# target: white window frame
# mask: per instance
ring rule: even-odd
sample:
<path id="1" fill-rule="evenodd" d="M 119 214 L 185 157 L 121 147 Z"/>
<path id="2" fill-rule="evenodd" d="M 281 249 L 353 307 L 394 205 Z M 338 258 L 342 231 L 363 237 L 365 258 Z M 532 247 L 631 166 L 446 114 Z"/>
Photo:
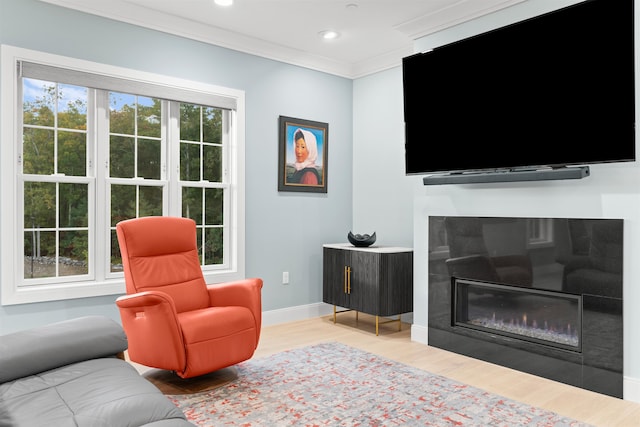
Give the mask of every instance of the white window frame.
<path id="1" fill-rule="evenodd" d="M 21 247 L 22 231 L 16 227 L 22 207 L 16 190 L 18 182 L 18 138 L 22 138 L 22 113 L 17 107 L 21 101 L 21 88 L 18 84 L 18 64 L 23 61 L 130 81 L 134 88 L 137 82 L 163 86 L 170 92 L 187 91 L 205 96 L 226 97 L 234 101 L 237 108 L 228 114 L 231 126 L 227 128 L 229 145 L 227 170 L 229 194 L 230 216 L 228 225 L 229 243 L 225 249 L 229 262 L 222 268 L 202 268 L 207 283 L 215 283 L 243 278 L 245 267 L 245 169 L 244 161 L 245 121 L 245 96 L 243 91 L 157 74 L 113 66 L 5 45 L 0 45 L 0 198 L 2 205 L 0 213 L 0 288 L 2 305 L 9 305 L 110 295 L 125 293 L 124 275 L 105 275 L 105 279 L 67 282 L 25 286 L 17 286 L 23 264 L 23 254 L 15 248 Z M 100 236 L 94 235 L 95 243 L 93 247 L 96 257 L 103 256 L 107 244 L 100 244 Z M 97 221 L 108 221 L 102 209 L 95 208 Z M 174 205 L 169 210 L 169 215 L 180 216 Z M 177 173 L 177 165 L 173 164 L 171 173 Z M 170 199 L 176 195 L 173 189 Z"/>
<path id="2" fill-rule="evenodd" d="M 550 247 L 554 245 L 554 224 L 552 218 L 531 218 L 527 220 L 527 248 L 539 248 Z"/>

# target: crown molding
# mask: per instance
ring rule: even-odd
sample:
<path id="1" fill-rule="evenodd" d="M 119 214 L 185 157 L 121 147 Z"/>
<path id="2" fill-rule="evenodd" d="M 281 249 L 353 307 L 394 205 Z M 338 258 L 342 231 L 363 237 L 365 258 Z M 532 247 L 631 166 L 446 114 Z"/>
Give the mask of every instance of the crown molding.
<path id="1" fill-rule="evenodd" d="M 334 75 L 351 79 L 359 78 L 402 65 L 402 58 L 415 53 L 415 41 L 422 37 L 525 1 L 527 0 L 460 0 L 436 11 L 396 25 L 393 29 L 409 37 L 406 46 L 357 62 L 342 61 L 277 44 L 261 39 L 170 14 L 149 8 L 127 0 L 38 0 L 42 2 L 117 21 L 213 45 Z"/>
<path id="2" fill-rule="evenodd" d="M 488 1 L 464 0 L 451 4 L 450 6 L 439 9 L 436 12 L 419 17 L 395 26 L 394 29 L 401 32 L 414 40 L 421 38 L 428 35 L 489 14 L 526 1 L 527 0 L 498 0 Z"/>
<path id="3" fill-rule="evenodd" d="M 352 79 L 386 69 L 401 65 L 402 55 L 408 52 L 412 52 L 412 45 L 399 52 L 394 52 L 357 64 L 351 64 L 265 41 L 260 39 L 200 23 L 146 8 L 121 0 L 112 0 L 108 2 L 92 0 L 38 0 L 46 3 L 130 24 L 245 53 L 343 77 Z"/>

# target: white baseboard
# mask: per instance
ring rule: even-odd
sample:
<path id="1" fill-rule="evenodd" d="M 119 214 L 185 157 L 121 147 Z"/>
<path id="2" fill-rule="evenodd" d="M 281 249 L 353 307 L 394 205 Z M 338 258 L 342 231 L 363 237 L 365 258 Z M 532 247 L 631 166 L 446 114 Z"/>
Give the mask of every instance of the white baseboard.
<path id="1" fill-rule="evenodd" d="M 263 311 L 262 316 L 263 325 L 267 326 L 301 320 L 333 314 L 333 305 L 321 302 L 312 304 L 290 307 L 267 311 Z M 413 319 L 413 313 L 406 313 L 401 315 L 404 322 L 412 323 Z M 339 310 L 344 310 L 344 308 L 338 306 Z"/>
<path id="2" fill-rule="evenodd" d="M 333 313 L 333 306 L 325 303 L 316 303 L 312 304 L 290 307 L 262 312 L 262 319 L 263 325 L 267 326 L 301 320 L 328 315 Z"/>
<path id="3" fill-rule="evenodd" d="M 428 345 L 428 328 L 420 325 L 412 324 L 411 327 L 411 340 L 423 344 Z"/>
<path id="4" fill-rule="evenodd" d="M 623 379 L 623 396 L 624 400 L 636 402 L 640 403 L 640 379 L 625 376 Z"/>

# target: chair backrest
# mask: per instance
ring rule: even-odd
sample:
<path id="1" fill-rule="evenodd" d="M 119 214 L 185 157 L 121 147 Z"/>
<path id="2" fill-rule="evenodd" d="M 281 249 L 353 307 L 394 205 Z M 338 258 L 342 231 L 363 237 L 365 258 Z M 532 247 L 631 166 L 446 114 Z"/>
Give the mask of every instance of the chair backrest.
<path id="1" fill-rule="evenodd" d="M 209 298 L 199 259 L 196 238 L 196 226 L 194 220 L 177 217 L 142 217 L 119 222 L 116 226 L 116 230 L 122 258 L 127 294 L 153 290 L 165 292 L 173 299 L 177 312 L 191 311 L 209 306 Z"/>
<path id="2" fill-rule="evenodd" d="M 474 217 L 445 217 L 445 226 L 447 233 L 447 240 L 449 248 L 450 257 L 454 258 L 475 255 L 488 255 L 488 250 L 485 244 L 484 238 L 482 221 L 478 218 Z"/>

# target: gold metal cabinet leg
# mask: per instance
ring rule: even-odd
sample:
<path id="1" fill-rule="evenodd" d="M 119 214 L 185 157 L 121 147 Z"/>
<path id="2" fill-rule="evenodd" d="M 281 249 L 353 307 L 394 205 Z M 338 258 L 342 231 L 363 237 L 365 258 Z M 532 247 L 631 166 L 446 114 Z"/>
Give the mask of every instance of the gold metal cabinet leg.
<path id="1" fill-rule="evenodd" d="M 336 324 L 337 322 L 337 314 L 342 313 L 353 311 L 354 310 L 348 309 L 341 309 L 339 310 L 337 305 L 333 305 L 333 323 Z M 356 311 L 356 315 L 357 317 L 357 313 Z"/>
<path id="2" fill-rule="evenodd" d="M 397 319 L 391 319 L 380 322 L 379 320 L 379 316 L 376 316 L 376 335 L 380 334 L 379 333 L 379 325 L 394 322 L 398 322 L 398 331 L 401 331 L 402 325 L 401 318 L 401 314 L 400 316 L 399 314 Z"/>

